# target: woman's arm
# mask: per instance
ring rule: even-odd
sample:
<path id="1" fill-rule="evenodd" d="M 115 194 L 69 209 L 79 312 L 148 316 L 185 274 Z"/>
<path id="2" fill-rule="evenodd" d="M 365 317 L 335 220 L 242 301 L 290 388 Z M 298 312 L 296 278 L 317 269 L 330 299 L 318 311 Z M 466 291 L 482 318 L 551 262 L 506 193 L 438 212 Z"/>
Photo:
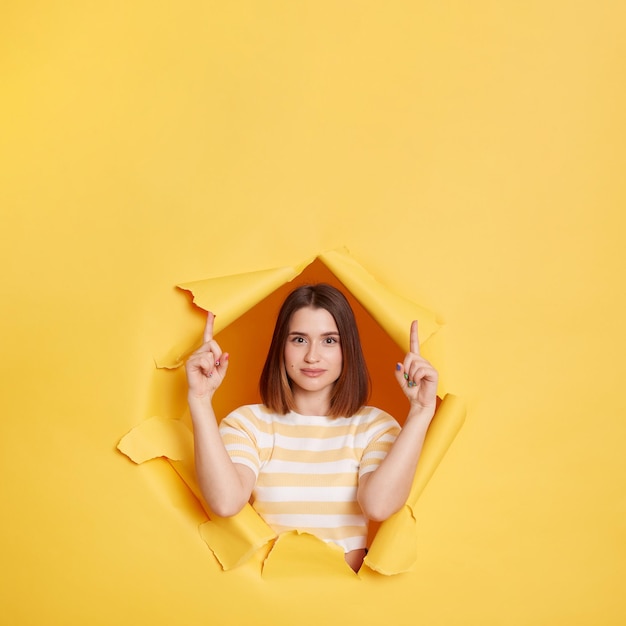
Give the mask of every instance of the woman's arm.
<path id="1" fill-rule="evenodd" d="M 410 408 L 405 424 L 387 455 L 376 470 L 362 476 L 359 482 L 357 498 L 364 513 L 369 519 L 376 521 L 385 520 L 403 506 L 409 494 L 427 430 L 435 412 L 438 375 L 435 369 L 420 355 L 417 322 L 411 324 L 410 341 L 410 351 L 406 356 L 403 363 L 397 364 L 396 373 L 397 380 L 410 403 Z"/>
<path id="2" fill-rule="evenodd" d="M 223 352 L 213 338 L 214 315 L 209 312 L 204 333 L 203 345 L 191 355 L 186 364 L 186 369 L 188 384 L 188 400 L 194 431 L 194 444 L 196 473 L 201 493 L 212 512 L 221 517 L 229 517 L 239 512 L 249 500 L 256 478 L 251 469 L 232 462 L 222 442 L 212 404 L 213 395 L 223 380 L 227 372 L 229 355 Z"/>

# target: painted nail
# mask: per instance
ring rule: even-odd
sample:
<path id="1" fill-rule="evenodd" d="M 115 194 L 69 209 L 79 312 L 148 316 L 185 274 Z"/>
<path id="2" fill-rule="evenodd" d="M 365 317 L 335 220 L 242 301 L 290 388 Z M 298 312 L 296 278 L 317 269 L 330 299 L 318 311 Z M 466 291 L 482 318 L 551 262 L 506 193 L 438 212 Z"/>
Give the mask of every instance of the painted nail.
<path id="1" fill-rule="evenodd" d="M 408 380 L 409 378 L 408 374 L 405 371 L 404 376 L 405 380 Z"/>
<path id="2" fill-rule="evenodd" d="M 399 371 L 401 370 L 402 366 L 400 363 L 397 363 L 396 366 L 396 370 Z"/>

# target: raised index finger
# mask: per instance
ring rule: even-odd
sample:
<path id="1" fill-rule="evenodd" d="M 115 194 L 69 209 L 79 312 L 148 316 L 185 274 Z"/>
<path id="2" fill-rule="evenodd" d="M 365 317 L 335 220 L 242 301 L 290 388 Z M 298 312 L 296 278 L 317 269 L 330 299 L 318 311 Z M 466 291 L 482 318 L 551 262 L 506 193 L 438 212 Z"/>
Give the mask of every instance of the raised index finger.
<path id="1" fill-rule="evenodd" d="M 207 320 L 203 336 L 203 342 L 206 343 L 213 339 L 213 330 L 215 315 L 209 311 L 207 315 Z"/>
<path id="2" fill-rule="evenodd" d="M 418 334 L 418 321 L 414 320 L 411 325 L 410 334 L 410 352 L 420 355 L 420 350 Z"/>

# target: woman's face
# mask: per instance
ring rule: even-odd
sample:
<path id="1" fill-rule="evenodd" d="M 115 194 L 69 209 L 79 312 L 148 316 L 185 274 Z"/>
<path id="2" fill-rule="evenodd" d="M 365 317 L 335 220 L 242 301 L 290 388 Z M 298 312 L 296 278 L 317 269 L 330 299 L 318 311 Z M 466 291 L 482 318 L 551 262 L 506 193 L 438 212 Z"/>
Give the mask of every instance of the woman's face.
<path id="1" fill-rule="evenodd" d="M 335 320 L 327 310 L 320 308 L 305 307 L 298 310 L 291 317 L 284 353 L 286 372 L 293 385 L 293 393 L 317 393 L 330 395 L 331 390 L 341 373 L 342 367 L 342 351 L 339 334 Z"/>

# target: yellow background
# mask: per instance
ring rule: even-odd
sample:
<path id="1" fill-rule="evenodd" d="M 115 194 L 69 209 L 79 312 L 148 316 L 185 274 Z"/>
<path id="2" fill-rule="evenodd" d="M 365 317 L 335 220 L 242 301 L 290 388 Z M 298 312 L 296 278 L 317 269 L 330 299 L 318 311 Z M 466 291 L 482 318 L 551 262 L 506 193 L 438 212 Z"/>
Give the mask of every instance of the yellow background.
<path id="1" fill-rule="evenodd" d="M 626 303 L 624 275 L 626 9 L 618 1 L 442 2 L 188 2 L 5 3 L 0 28 L 0 204 L 2 211 L 2 409 L 0 438 L 2 526 L 0 602 L 6 624 L 148 624 L 265 623 L 529 624 L 623 624 L 626 620 L 626 484 L 624 365 Z M 419 555 L 412 572 L 395 578 L 306 575 L 263 580 L 251 566 L 223 574 L 199 535 L 187 501 L 174 502 L 161 485 L 178 479 L 162 461 L 136 466 L 114 450 L 120 436 L 153 413 L 180 414 L 181 372 L 155 372 L 153 359 L 200 330 L 201 318 L 175 283 L 292 264 L 342 245 L 388 288 L 437 312 L 446 323 L 437 336 L 445 388 L 467 399 L 467 422 L 418 503 Z"/>

